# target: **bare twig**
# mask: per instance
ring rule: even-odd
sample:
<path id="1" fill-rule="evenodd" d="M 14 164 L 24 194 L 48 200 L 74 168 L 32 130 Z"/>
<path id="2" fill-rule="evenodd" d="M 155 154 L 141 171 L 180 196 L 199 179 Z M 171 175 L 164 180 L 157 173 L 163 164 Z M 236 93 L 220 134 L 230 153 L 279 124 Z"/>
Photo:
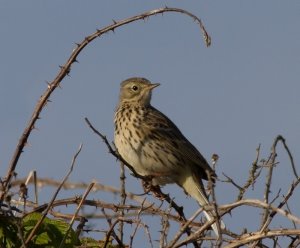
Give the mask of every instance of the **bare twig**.
<path id="1" fill-rule="evenodd" d="M 117 188 L 112 186 L 106 185 L 104 185 L 98 182 L 93 188 L 93 191 L 106 191 L 115 194 L 121 194 L 121 190 Z M 39 178 L 38 177 L 37 182 L 38 187 L 42 187 L 49 186 L 57 187 L 59 186 L 61 182 L 60 181 L 49 178 Z M 73 189 L 71 190 L 78 189 L 83 189 L 88 187 L 88 184 L 83 182 L 74 182 L 66 181 L 63 186 L 63 189 Z M 136 194 L 126 191 L 126 197 L 140 203 L 144 202 L 144 198 Z M 25 178 L 21 178 L 13 181 L 12 186 L 17 186 L 24 182 L 26 180 Z M 33 182 L 32 178 L 28 183 L 33 183 Z M 151 205 L 150 201 L 149 203 L 148 201 L 148 205 Z"/>
<path id="2" fill-rule="evenodd" d="M 173 248 L 176 243 L 181 237 L 186 230 L 189 226 L 199 214 L 203 212 L 203 208 L 202 207 L 198 209 L 194 214 L 180 229 L 176 234 L 174 237 L 174 239 L 165 247 L 171 248 L 172 246 Z"/>
<path id="3" fill-rule="evenodd" d="M 151 181 L 143 181 L 144 184 L 146 188 L 153 193 L 153 196 L 160 200 L 164 200 L 168 202 L 170 206 L 171 207 L 177 212 L 182 222 L 186 222 L 187 221 L 185 215 L 183 211 L 183 207 L 180 207 L 169 195 L 162 192 L 160 187 L 157 185 L 152 185 Z M 185 231 L 188 236 L 191 235 L 191 228 L 189 227 L 188 226 L 185 230 Z M 192 243 L 193 244 L 195 248 L 199 247 L 199 246 L 196 241 Z"/>
<path id="4" fill-rule="evenodd" d="M 117 235 L 114 230 L 114 228 L 112 228 L 111 231 L 111 236 L 113 236 L 118 243 L 120 247 L 124 247 L 124 245 Z M 106 213 L 104 208 L 102 206 L 101 210 L 104 215 L 105 217 L 106 215 L 106 220 L 110 227 L 110 228 L 112 227 L 112 223 L 111 219 Z"/>
<path id="5" fill-rule="evenodd" d="M 270 238 L 278 236 L 286 236 L 293 235 L 298 236 L 300 235 L 300 231 L 299 229 L 293 230 L 277 229 L 279 230 L 272 230 L 263 232 L 265 233 L 256 232 L 248 233 L 243 235 L 237 240 L 232 241 L 232 243 L 225 246 L 224 248 L 230 248 L 241 247 L 241 246 L 255 241 L 259 241 L 268 238 Z"/>
<path id="6" fill-rule="evenodd" d="M 138 212 L 135 219 L 136 225 L 134 229 L 132 234 L 130 236 L 130 240 L 129 247 L 132 248 L 133 246 L 133 241 L 137 231 L 140 225 L 142 225 L 142 222 L 140 217 L 143 210 L 143 204 L 144 204 L 143 202 L 141 210 Z M 149 242 L 152 248 L 153 248 L 153 246 L 150 234 L 148 228 L 148 226 L 147 225 L 143 225 L 146 230 L 147 235 L 148 233 Z"/>
<path id="7" fill-rule="evenodd" d="M 253 163 L 252 162 L 251 170 L 250 170 L 248 179 L 241 189 L 240 188 L 240 192 L 237 198 L 237 200 L 241 200 L 243 197 L 247 189 L 252 185 L 253 188 L 254 186 L 254 184 L 257 178 L 259 177 L 262 170 L 261 168 L 257 173 L 258 167 L 259 169 L 258 162 L 260 154 L 260 145 L 259 145 L 256 150 L 256 157 Z"/>
<path id="8" fill-rule="evenodd" d="M 269 203 L 269 195 L 271 191 L 270 192 L 272 178 L 274 165 L 275 163 L 276 155 L 277 157 L 276 148 L 277 144 L 280 139 L 281 136 L 277 136 L 275 139 L 271 148 L 271 153 L 267 163 L 269 171 L 267 177 L 265 189 L 264 198 L 266 203 Z M 261 228 L 264 226 L 267 220 L 269 214 L 269 210 L 267 209 L 265 209 L 263 215 L 261 224 Z"/>
<path id="9" fill-rule="evenodd" d="M 46 209 L 42 215 L 40 220 L 37 222 L 35 226 L 30 233 L 27 238 L 25 243 L 27 246 L 34 236 L 37 230 L 42 223 L 49 211 L 52 206 L 52 205 L 55 200 L 65 181 L 66 181 L 73 170 L 75 163 L 76 160 L 82 148 L 82 144 L 80 144 L 78 151 L 77 151 L 72 160 L 70 169 L 69 171 L 62 181 L 60 185 L 57 189 L 51 200 L 48 205 Z"/>
<path id="10" fill-rule="evenodd" d="M 106 248 L 110 239 L 110 238 L 112 234 L 113 232 L 114 234 L 114 227 L 121 221 L 120 219 L 116 219 L 114 222 L 114 223 L 111 224 L 109 230 L 107 232 L 104 244 L 103 243 L 103 248 Z"/>
<path id="11" fill-rule="evenodd" d="M 230 183 L 239 190 L 239 193 L 237 197 L 237 201 L 241 200 L 243 197 L 248 188 L 252 185 L 252 187 L 253 187 L 256 180 L 259 177 L 262 170 L 261 168 L 257 173 L 258 167 L 259 169 L 258 162 L 258 161 L 260 153 L 260 144 L 256 150 L 256 157 L 252 164 L 251 168 L 249 172 L 249 176 L 247 180 L 243 186 L 238 185 L 232 178 L 228 176 L 224 173 L 223 174 L 226 178 L 228 180 L 224 181 Z"/>
<path id="12" fill-rule="evenodd" d="M 88 220 L 86 218 L 82 217 L 80 217 L 78 226 L 77 226 L 76 230 L 75 234 L 76 232 L 76 236 L 79 240 L 79 237 L 82 232 L 85 225 Z"/>
<path id="13" fill-rule="evenodd" d="M 288 202 L 286 202 L 286 205 L 288 212 L 292 214 L 291 210 L 289 206 Z M 296 223 L 293 221 L 292 221 L 294 229 L 297 229 Z"/>
<path id="14" fill-rule="evenodd" d="M 170 224 L 169 220 L 167 216 L 162 216 L 161 218 L 161 222 L 162 228 L 160 238 L 160 248 L 166 247 L 165 246 L 165 245 L 167 242 L 167 236 L 169 231 L 170 225 Z M 169 211 L 171 211 L 171 208 L 169 208 Z M 184 230 L 183 231 L 184 233 Z"/>
<path id="15" fill-rule="evenodd" d="M 274 141 L 274 142 L 271 148 L 271 154 L 270 158 L 268 162 L 269 166 L 269 173 L 267 178 L 267 182 L 265 192 L 265 200 L 267 204 L 269 200 L 270 187 L 272 178 L 273 164 L 275 163 L 275 159 L 277 155 L 276 152 L 276 147 L 278 142 L 281 141 L 283 144 L 290 158 L 291 163 L 294 174 L 298 180 L 294 183 L 292 183 L 291 187 L 287 195 L 286 196 L 280 204 L 279 203 L 278 209 L 281 209 L 286 203 L 292 194 L 296 186 L 299 184 L 300 180 L 298 177 L 295 166 L 293 160 L 293 158 L 287 146 L 284 138 L 280 135 L 278 135 Z M 260 230 L 260 234 L 264 232 L 271 222 L 273 218 L 277 213 L 274 209 L 271 213 L 269 213 L 269 209 L 265 209 Z M 257 243 L 255 241 L 254 245 Z"/>
<path id="16" fill-rule="evenodd" d="M 297 180 L 299 176 L 298 175 L 297 170 L 296 172 L 296 167 L 294 163 L 293 157 L 291 153 L 289 148 L 288 147 L 284 138 L 280 135 L 279 134 L 278 139 L 282 142 L 284 147 L 288 154 L 291 164 L 294 175 Z"/>
<path id="17" fill-rule="evenodd" d="M 300 224 L 300 218 L 287 212 L 281 208 L 275 207 L 262 201 L 255 199 L 242 199 L 244 200 L 237 201 L 230 204 L 222 205 L 219 206 L 219 209 L 222 210 L 222 215 L 226 214 L 225 213 L 225 212 L 229 212 L 233 209 L 243 205 L 256 207 L 259 208 L 268 209 L 272 211 L 275 211 L 276 213 L 286 217 L 286 218 L 295 223 Z"/>
<path id="18" fill-rule="evenodd" d="M 121 161 L 120 166 L 121 170 L 120 174 L 121 190 L 120 188 L 121 195 L 120 193 L 121 200 L 120 204 L 123 205 L 125 205 L 126 201 L 126 197 L 125 182 L 126 177 L 125 174 L 125 170 L 124 165 Z M 123 228 L 124 224 L 125 223 L 121 222 L 119 224 L 119 237 L 122 243 L 123 243 Z M 123 219 L 124 215 L 124 209 L 121 209 L 120 211 L 120 215 Z"/>
<path id="19" fill-rule="evenodd" d="M 295 236 L 297 237 L 292 238 L 292 240 L 288 247 L 289 248 L 299 248 L 300 246 L 300 236 Z"/>
<path id="20" fill-rule="evenodd" d="M 294 190 L 300 182 L 300 178 L 299 178 L 294 182 L 293 182 L 287 194 L 284 198 L 279 204 L 277 208 L 277 209 L 281 209 L 287 202 L 288 200 L 292 195 L 294 191 Z M 265 222 L 263 226 L 260 230 L 261 233 L 263 233 L 271 222 L 274 217 L 278 212 L 279 211 L 274 210 L 273 209 L 268 218 Z M 293 223 L 294 225 L 294 220 Z"/>
<path id="21" fill-rule="evenodd" d="M 26 210 L 26 203 L 28 195 L 28 190 L 27 186 L 29 181 L 36 172 L 34 171 L 30 171 L 30 172 L 27 177 L 25 181 L 25 182 L 20 183 L 19 188 L 19 200 L 20 202 L 22 198 L 23 200 L 23 211 L 25 214 Z M 18 207 L 18 204 L 16 204 L 16 207 Z"/>
<path id="22" fill-rule="evenodd" d="M 240 192 L 244 189 L 236 183 L 232 178 L 228 176 L 224 173 L 223 174 L 222 172 L 223 176 L 225 176 L 227 180 L 226 180 L 222 182 L 230 183 L 235 187 L 240 191 Z"/>
<path id="23" fill-rule="evenodd" d="M 273 165 L 275 164 L 275 160 L 277 155 L 276 150 L 277 143 L 280 141 L 282 142 L 289 156 L 293 172 L 297 180 L 298 178 L 298 174 L 297 174 L 293 158 L 287 145 L 286 144 L 285 139 L 280 135 L 278 135 L 275 139 L 271 148 L 271 153 L 270 157 L 268 161 L 269 172 L 268 174 L 266 186 L 265 191 L 265 200 L 267 204 L 269 201 L 269 196 L 271 184 L 273 169 Z M 269 213 L 270 212 L 266 209 L 263 216 L 262 220 L 261 229 L 266 225 L 267 220 Z"/>
<path id="24" fill-rule="evenodd" d="M 214 222 L 215 224 L 215 219 L 211 219 L 213 220 L 208 221 L 201 226 L 197 231 L 192 234 L 190 234 L 187 238 L 182 241 L 178 243 L 173 246 L 172 247 L 172 248 L 179 247 L 186 245 L 190 243 L 194 243 L 193 244 L 203 235 L 204 231 L 208 230 L 211 226 Z M 213 207 L 211 207 L 211 212 L 213 209 Z"/>
<path id="25" fill-rule="evenodd" d="M 133 167 L 129 164 L 120 156 L 116 150 L 114 150 L 108 141 L 105 135 L 104 135 L 97 130 L 91 123 L 88 119 L 89 118 L 85 118 L 85 120 L 89 127 L 100 137 L 101 137 L 102 141 L 105 143 L 108 148 L 109 152 L 110 153 L 124 164 L 131 170 L 135 177 L 142 179 L 147 179 L 147 178 L 140 175 L 135 171 Z"/>
<path id="26" fill-rule="evenodd" d="M 68 228 L 65 234 L 63 239 L 60 244 L 59 248 L 60 248 L 64 247 L 66 238 L 68 237 L 69 232 L 71 229 L 77 216 L 80 209 L 83 203 L 88 195 L 92 189 L 95 183 L 96 182 L 92 182 L 86 190 L 86 191 L 83 196 L 79 204 L 78 205 L 76 210 L 71 220 Z"/>
<path id="27" fill-rule="evenodd" d="M 132 248 L 133 246 L 133 241 L 138 229 L 140 225 L 141 220 L 139 219 L 138 219 L 135 227 L 132 234 L 130 236 L 129 248 Z"/>
<path id="28" fill-rule="evenodd" d="M 114 221 L 110 227 L 110 228 L 107 233 L 106 236 L 105 241 L 103 245 L 103 248 L 106 248 L 108 244 L 109 240 L 110 242 L 110 237 L 111 237 L 115 227 L 118 223 L 118 222 L 123 221 L 125 223 L 131 224 L 136 223 L 138 225 L 142 225 L 145 229 L 146 225 L 142 224 L 139 220 L 127 219 L 119 217 L 118 219 Z M 124 247 L 124 245 L 121 246 Z"/>
<path id="29" fill-rule="evenodd" d="M 216 224 L 219 235 L 217 238 L 217 242 L 216 246 L 219 247 L 221 247 L 223 241 L 222 238 L 222 230 L 220 224 L 220 216 L 218 210 L 217 202 L 215 192 L 215 185 L 211 177 L 210 172 L 208 175 L 208 181 L 210 186 L 212 198 L 212 203 L 214 210 L 213 212 L 215 213 Z"/>
<path id="30" fill-rule="evenodd" d="M 230 204 L 223 205 L 219 206 L 220 211 L 221 209 L 220 217 L 221 217 L 227 213 L 238 207 L 243 205 L 256 207 L 258 208 L 269 209 L 273 211 L 275 211 L 283 216 L 284 216 L 291 221 L 300 224 L 300 218 L 289 213 L 283 210 L 270 205 L 262 201 L 255 199 L 245 199 L 243 200 L 237 201 Z M 181 241 L 173 246 L 171 246 L 175 248 L 180 247 L 186 245 L 199 239 L 204 231 L 208 229 L 215 221 L 216 220 L 210 220 L 212 221 L 208 221 L 203 225 L 195 232 L 185 239 Z M 211 206 L 207 206 L 206 209 L 207 211 L 215 209 Z M 240 240 L 242 236 L 237 236 L 236 240 Z M 288 233 L 289 231 L 293 232 L 293 230 L 286 230 Z M 300 232 L 300 230 L 297 231 Z M 233 242 L 235 241 L 230 241 Z"/>
<path id="31" fill-rule="evenodd" d="M 143 209 L 140 205 L 116 205 L 112 203 L 108 203 L 103 201 L 97 200 L 85 200 L 82 205 L 90 206 L 99 207 L 112 210 L 113 211 L 115 211 L 119 209 L 124 209 L 128 211 L 130 210 L 133 211 L 138 211 L 142 208 L 143 210 L 143 214 L 149 214 L 154 215 L 152 214 L 161 215 L 159 216 L 167 215 L 169 219 L 179 222 L 182 222 L 182 218 L 179 216 L 172 214 L 167 214 L 169 213 L 159 208 L 154 206 L 154 204 L 149 205 L 147 204 Z M 78 197 L 73 197 L 71 198 L 56 200 L 53 202 L 52 207 L 72 205 L 73 204 L 78 205 L 82 198 Z M 27 215 L 33 212 L 41 212 L 45 210 L 49 204 L 47 203 L 46 203 L 34 209 L 30 212 L 26 213 L 26 215 Z M 193 226 L 199 227 L 199 224 L 195 223 L 192 223 L 192 227 Z M 118 218 L 118 215 L 114 216 L 109 216 L 112 218 Z M 103 217 L 106 218 L 106 216 Z"/>

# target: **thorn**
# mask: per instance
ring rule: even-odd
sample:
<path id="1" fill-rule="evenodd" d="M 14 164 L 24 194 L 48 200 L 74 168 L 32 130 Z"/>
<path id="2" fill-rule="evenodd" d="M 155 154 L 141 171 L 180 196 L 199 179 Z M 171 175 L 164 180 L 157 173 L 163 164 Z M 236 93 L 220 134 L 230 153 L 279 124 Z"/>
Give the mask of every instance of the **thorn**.
<path id="1" fill-rule="evenodd" d="M 75 41 L 75 44 L 78 48 L 80 45 L 80 43 L 76 43 Z"/>
<path id="2" fill-rule="evenodd" d="M 67 76 L 70 76 L 71 68 L 69 67 L 66 72 Z"/>
<path id="3" fill-rule="evenodd" d="M 74 59 L 74 63 L 78 63 L 80 62 L 76 59 Z"/>
<path id="4" fill-rule="evenodd" d="M 49 99 L 47 99 L 47 102 L 53 102 Z"/>
<path id="5" fill-rule="evenodd" d="M 26 142 L 25 145 L 25 147 L 32 147 L 32 145 L 28 142 Z M 22 150 L 22 152 L 23 152 L 23 151 Z"/>
<path id="6" fill-rule="evenodd" d="M 40 131 L 38 130 L 40 129 L 35 126 L 34 127 L 33 125 L 32 130 Z"/>
<path id="7" fill-rule="evenodd" d="M 47 81 L 46 80 L 47 86 L 47 88 L 50 89 L 51 88 L 51 84 Z"/>
<path id="8" fill-rule="evenodd" d="M 64 66 L 59 65 L 60 70 L 61 69 L 64 69 Z"/>
<path id="9" fill-rule="evenodd" d="M 114 24 L 116 24 L 118 23 L 113 19 L 112 20 Z"/>

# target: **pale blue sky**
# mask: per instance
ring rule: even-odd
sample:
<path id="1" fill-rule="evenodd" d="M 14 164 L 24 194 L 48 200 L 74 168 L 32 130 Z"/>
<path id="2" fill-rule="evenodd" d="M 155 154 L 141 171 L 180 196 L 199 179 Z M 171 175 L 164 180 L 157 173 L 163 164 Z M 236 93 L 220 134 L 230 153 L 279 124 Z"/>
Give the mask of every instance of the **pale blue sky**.
<path id="1" fill-rule="evenodd" d="M 1 1 L 0 8 L 0 80 L 1 84 L 0 99 L 1 126 L 0 131 L 0 172 L 3 177 L 18 140 L 40 96 L 47 87 L 45 81 L 51 81 L 59 71 L 59 66 L 65 63 L 76 43 L 94 31 L 112 23 L 112 19 L 119 20 L 149 10 L 166 6 L 184 8 L 201 18 L 212 38 L 212 47 L 205 47 L 199 27 L 187 16 L 171 13 L 157 16 L 125 26 L 94 41 L 78 57 L 79 63 L 72 66 L 71 76 L 62 81 L 62 90 L 57 90 L 51 97 L 52 102 L 43 112 L 37 124 L 38 131 L 34 131 L 29 139 L 29 143 L 18 164 L 17 171 L 20 177 L 26 176 L 31 169 L 37 169 L 39 177 L 49 177 L 60 180 L 67 171 L 72 157 L 82 141 L 83 149 L 71 179 L 88 182 L 94 179 L 113 186 L 119 186 L 119 166 L 104 146 L 85 124 L 84 117 L 88 117 L 93 124 L 111 140 L 113 136 L 113 116 L 118 97 L 120 82 L 128 77 L 141 76 L 162 84 L 153 94 L 153 105 L 169 116 L 209 161 L 212 153 L 219 153 L 220 159 L 217 171 L 221 177 L 223 171 L 242 184 L 248 176 L 249 166 L 255 158 L 255 149 L 261 142 L 263 158 L 267 156 L 274 138 L 280 133 L 284 136 L 293 154 L 297 166 L 300 159 L 300 116 L 299 112 L 300 100 L 299 68 L 300 64 L 300 1 L 290 1 L 286 3 L 279 1 L 82 1 L 57 1 Z M 275 172 L 274 194 L 280 187 L 285 194 L 292 178 L 287 156 L 280 147 L 278 157 L 280 163 Z M 219 203 L 229 203 L 235 199 L 235 189 L 219 182 L 217 188 Z M 189 211 L 196 209 L 196 204 L 173 185 L 166 188 Z M 140 182 L 128 175 L 127 182 L 128 191 L 141 192 Z M 240 226 L 233 223 L 236 219 L 227 217 L 226 222 L 238 232 Z M 241 213 L 241 217 L 254 229 L 256 222 Z M 249 195 L 253 197 L 263 197 L 260 190 Z M 300 207 L 294 204 L 294 211 Z"/>

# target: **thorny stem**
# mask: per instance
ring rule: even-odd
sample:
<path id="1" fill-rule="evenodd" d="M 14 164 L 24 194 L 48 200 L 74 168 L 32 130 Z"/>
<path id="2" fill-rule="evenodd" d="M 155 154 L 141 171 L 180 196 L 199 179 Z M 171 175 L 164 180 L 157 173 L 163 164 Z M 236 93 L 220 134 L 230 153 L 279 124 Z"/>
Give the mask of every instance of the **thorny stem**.
<path id="1" fill-rule="evenodd" d="M 51 207 L 63 185 L 73 170 L 76 160 L 82 148 L 82 144 L 80 144 L 78 151 L 77 151 L 72 160 L 71 165 L 69 171 L 62 181 L 61 183 L 54 194 L 46 209 L 42 215 L 41 218 L 36 224 L 28 236 L 26 240 L 25 245 L 28 245 L 29 243 L 32 239 L 48 213 Z"/>
<path id="2" fill-rule="evenodd" d="M 120 174 L 121 190 L 120 188 L 121 195 L 120 193 L 121 199 L 121 205 L 125 205 L 126 201 L 126 196 L 127 198 L 125 187 L 125 178 L 126 180 L 125 174 L 125 170 L 124 165 L 121 161 L 120 166 L 121 170 Z M 124 223 L 121 221 L 119 224 L 119 238 L 123 243 L 123 229 Z M 121 209 L 120 211 L 120 215 L 123 219 L 124 215 L 124 209 Z"/>

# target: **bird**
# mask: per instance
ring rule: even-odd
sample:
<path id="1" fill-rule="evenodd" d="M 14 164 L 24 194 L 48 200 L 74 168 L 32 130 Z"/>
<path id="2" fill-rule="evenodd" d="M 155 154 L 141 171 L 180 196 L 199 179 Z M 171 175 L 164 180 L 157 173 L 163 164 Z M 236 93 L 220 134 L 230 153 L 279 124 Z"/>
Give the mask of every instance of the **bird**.
<path id="1" fill-rule="evenodd" d="M 141 77 L 133 77 L 123 81 L 120 86 L 120 90 L 119 101 L 115 111 L 114 122 L 114 143 L 118 153 L 125 162 L 130 165 L 139 176 L 151 177 L 151 184 L 161 186 L 168 184 L 177 184 L 189 195 L 197 201 L 200 206 L 208 206 L 209 202 L 202 179 L 207 180 L 210 178 L 214 181 L 216 177 L 216 173 L 197 149 L 182 133 L 176 125 L 164 114 L 151 105 L 152 90 L 160 85 L 159 83 L 151 83 L 148 79 Z M 212 210 L 203 212 L 209 222 L 216 216 L 215 212 Z M 219 238 L 220 233 L 215 222 L 211 227 Z M 221 230 L 225 228 L 223 221 L 220 221 Z"/>

